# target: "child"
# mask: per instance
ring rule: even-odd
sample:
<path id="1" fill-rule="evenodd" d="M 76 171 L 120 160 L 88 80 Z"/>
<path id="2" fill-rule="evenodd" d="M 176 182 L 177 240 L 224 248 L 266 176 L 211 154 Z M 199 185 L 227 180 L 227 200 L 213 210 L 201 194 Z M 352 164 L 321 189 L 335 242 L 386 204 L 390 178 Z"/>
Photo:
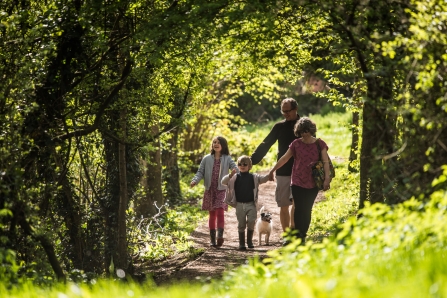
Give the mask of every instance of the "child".
<path id="1" fill-rule="evenodd" d="M 227 185 L 228 187 L 226 193 L 225 203 L 236 208 L 236 215 L 238 222 L 239 246 L 239 250 L 246 250 L 245 243 L 245 230 L 247 226 L 247 242 L 248 248 L 255 248 L 252 241 L 257 213 L 256 206 L 258 198 L 258 185 L 269 181 L 269 175 L 250 174 L 249 172 L 252 167 L 252 162 L 249 156 L 244 155 L 238 158 L 238 162 L 239 174 L 236 174 L 236 170 L 233 170 L 230 174 L 223 177 L 222 184 Z"/>
<path id="2" fill-rule="evenodd" d="M 199 168 L 196 174 L 191 181 L 190 186 L 193 187 L 198 184 L 203 177 L 204 180 L 205 191 L 202 206 L 202 210 L 209 210 L 210 246 L 216 247 L 221 247 L 224 241 L 223 235 L 224 229 L 224 210 L 228 211 L 228 205 L 224 202 L 225 196 L 226 186 L 221 184 L 221 177 L 227 174 L 231 168 L 233 171 L 238 168 L 232 159 L 229 152 L 228 144 L 225 138 L 218 136 L 212 140 L 211 153 L 205 156 L 202 160 Z M 217 219 L 217 244 L 216 241 L 216 217 Z"/>

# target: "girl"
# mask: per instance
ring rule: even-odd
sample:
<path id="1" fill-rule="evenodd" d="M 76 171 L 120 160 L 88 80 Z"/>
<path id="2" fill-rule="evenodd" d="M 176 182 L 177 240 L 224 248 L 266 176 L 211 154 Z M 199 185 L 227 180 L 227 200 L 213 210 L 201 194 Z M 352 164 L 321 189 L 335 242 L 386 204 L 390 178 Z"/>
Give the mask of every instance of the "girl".
<path id="1" fill-rule="evenodd" d="M 191 181 L 190 186 L 193 187 L 198 184 L 203 177 L 204 180 L 205 191 L 202 206 L 202 210 L 208 210 L 209 212 L 210 246 L 216 247 L 221 247 L 224 241 L 223 235 L 224 229 L 224 211 L 228 211 L 228 205 L 224 202 L 226 190 L 226 186 L 222 185 L 221 182 L 222 177 L 228 174 L 230 169 L 237 169 L 236 163 L 232 160 L 226 139 L 220 136 L 216 136 L 212 141 L 211 152 L 202 159 L 200 166 L 196 174 Z M 216 218 L 217 220 L 217 244 L 216 241 Z"/>
<path id="2" fill-rule="evenodd" d="M 315 184 L 312 175 L 312 165 L 319 160 L 318 148 L 316 142 L 319 142 L 321 150 L 321 156 L 324 166 L 325 178 L 323 186 L 323 190 L 328 190 L 330 186 L 331 177 L 330 177 L 328 149 L 327 145 L 323 140 L 313 137 L 317 131 L 315 123 L 305 116 L 298 120 L 294 128 L 294 132 L 297 136 L 301 135 L 301 138 L 295 140 L 291 143 L 287 152 L 282 156 L 271 170 L 269 174 L 272 181 L 273 173 L 287 162 L 292 156 L 294 159 L 291 178 L 291 187 L 295 208 L 294 216 L 295 230 L 304 245 L 306 235 L 311 221 L 311 213 L 314 201 L 319 191 Z"/>

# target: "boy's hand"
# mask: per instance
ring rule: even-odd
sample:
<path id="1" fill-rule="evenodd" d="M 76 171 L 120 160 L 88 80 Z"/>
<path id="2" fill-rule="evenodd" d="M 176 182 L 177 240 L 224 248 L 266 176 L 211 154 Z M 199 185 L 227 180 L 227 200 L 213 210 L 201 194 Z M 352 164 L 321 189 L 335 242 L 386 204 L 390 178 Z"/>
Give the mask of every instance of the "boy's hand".
<path id="1" fill-rule="evenodd" d="M 272 169 L 269 173 L 269 181 L 274 181 L 274 172 Z"/>
<path id="2" fill-rule="evenodd" d="M 237 172 L 237 170 L 235 169 L 233 169 L 229 176 L 229 178 L 232 178 Z"/>

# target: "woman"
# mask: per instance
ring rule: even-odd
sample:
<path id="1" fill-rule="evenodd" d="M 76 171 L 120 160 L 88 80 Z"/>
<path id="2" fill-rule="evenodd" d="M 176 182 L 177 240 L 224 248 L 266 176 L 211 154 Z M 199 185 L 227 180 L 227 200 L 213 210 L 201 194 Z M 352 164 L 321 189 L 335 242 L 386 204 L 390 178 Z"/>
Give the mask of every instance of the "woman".
<path id="1" fill-rule="evenodd" d="M 294 128 L 294 132 L 296 136 L 301 136 L 301 138 L 295 140 L 291 143 L 287 152 L 282 156 L 271 170 L 269 174 L 272 181 L 273 179 L 273 174 L 277 169 L 281 167 L 293 156 L 294 160 L 291 177 L 291 189 L 295 207 L 294 218 L 295 225 L 294 230 L 298 233 L 298 237 L 302 240 L 303 245 L 310 225 L 312 208 L 314 202 L 319 190 L 316 186 L 312 176 L 312 165 L 319 160 L 318 148 L 316 143 L 318 140 L 321 150 L 321 156 L 324 166 L 325 178 L 323 186 L 323 190 L 328 190 L 330 186 L 331 177 L 330 177 L 328 149 L 327 145 L 323 140 L 313 137 L 317 131 L 315 123 L 305 116 L 298 120 Z"/>

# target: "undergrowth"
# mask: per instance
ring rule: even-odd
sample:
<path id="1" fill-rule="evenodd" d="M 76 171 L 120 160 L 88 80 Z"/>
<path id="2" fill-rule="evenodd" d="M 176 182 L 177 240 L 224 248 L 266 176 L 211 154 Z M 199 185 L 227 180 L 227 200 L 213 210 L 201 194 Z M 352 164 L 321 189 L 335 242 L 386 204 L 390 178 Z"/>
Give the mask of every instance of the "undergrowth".
<path id="1" fill-rule="evenodd" d="M 9 289 L 1 288 L 0 293 L 8 293 L 8 297 L 102 297 L 107 295 L 117 297 L 261 297 L 447 297 L 447 254 L 444 249 L 447 242 L 447 231 L 443 228 L 447 218 L 447 192 L 439 191 L 431 196 L 431 201 L 424 203 L 412 199 L 399 205 L 391 206 L 380 204 L 368 205 L 356 216 L 350 217 L 339 226 L 339 232 L 319 243 L 308 242 L 305 246 L 299 246 L 299 240 L 286 247 L 269 253 L 270 258 L 262 261 L 253 258 L 248 264 L 226 273 L 222 280 L 217 280 L 207 284 L 179 284 L 174 286 L 158 288 L 151 281 L 141 286 L 131 282 L 126 282 L 98 280 L 89 285 L 74 284 L 60 285 L 44 289 L 29 285 Z"/>
<path id="2" fill-rule="evenodd" d="M 185 204 L 171 208 L 166 208 L 163 205 L 159 210 L 158 214 L 150 218 L 137 219 L 129 226 L 133 227 L 128 234 L 129 241 L 134 241 L 134 245 L 130 245 L 136 249 L 132 254 L 137 256 L 143 260 L 161 260 L 172 256 L 178 253 L 187 252 L 194 252 L 193 248 L 193 244 L 188 238 L 191 233 L 195 230 L 199 222 L 203 221 L 207 214 L 200 212 L 200 208 L 196 205 L 192 206 Z"/>
<path id="3" fill-rule="evenodd" d="M 251 259 L 248 264 L 227 272 L 221 280 L 215 280 L 210 283 L 183 284 L 167 287 L 157 287 L 150 281 L 142 285 L 134 283 L 127 277 L 122 280 L 91 280 L 89 284 L 57 284 L 52 287 L 42 288 L 25 281 L 16 286 L 4 283 L 0 283 L 0 296 L 21 297 L 172 297 L 284 297 L 447 297 L 447 254 L 445 250 L 447 235 L 445 224 L 447 220 L 447 193 L 444 189 L 433 194 L 429 202 L 422 202 L 412 199 L 395 206 L 380 204 L 368 205 L 358 213 L 358 174 L 347 172 L 347 161 L 336 161 L 336 176 L 331 185 L 331 190 L 325 193 L 325 200 L 316 205 L 313 211 L 311 227 L 309 231 L 310 239 L 304 246 L 298 240 L 283 248 L 269 252 L 269 258 L 263 260 Z M 197 216 L 195 223 L 200 220 L 202 212 L 198 212 L 199 206 L 175 210 L 163 224 L 167 231 L 182 230 L 192 230 L 194 225 L 188 217 L 194 212 Z M 333 155 L 345 157 L 348 151 L 343 145 L 338 146 L 331 139 L 350 139 L 334 133 L 331 127 L 319 130 L 320 136 L 328 142 Z M 182 233 L 173 235 L 172 242 L 188 243 L 186 236 Z M 2 268 L 15 265 L 10 257 L 2 260 Z M 161 245 L 157 253 L 163 255 L 167 249 Z M 323 120 L 312 119 L 324 126 Z M 184 222 L 192 223 L 189 228 Z"/>

